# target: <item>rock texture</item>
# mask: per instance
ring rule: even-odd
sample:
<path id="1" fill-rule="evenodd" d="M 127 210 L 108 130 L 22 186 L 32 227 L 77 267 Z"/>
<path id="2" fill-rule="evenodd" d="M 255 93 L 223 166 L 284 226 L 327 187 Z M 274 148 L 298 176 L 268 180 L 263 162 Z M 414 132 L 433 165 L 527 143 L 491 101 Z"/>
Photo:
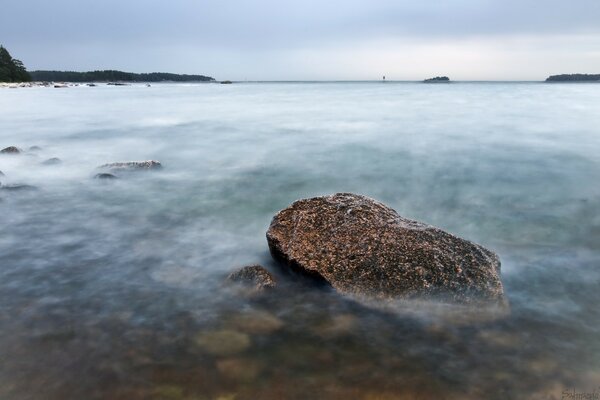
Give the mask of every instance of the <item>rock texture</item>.
<path id="1" fill-rule="evenodd" d="M 500 261 L 494 253 L 480 246 L 428 225 L 401 217 L 392 209 L 370 198 L 348 193 L 340 193 L 333 195 L 300 200 L 278 213 L 273 219 L 267 233 L 268 244 L 273 257 L 294 269 L 326 281 L 339 292 L 352 295 L 359 299 L 371 301 L 402 299 L 439 299 L 460 303 L 504 304 L 503 288 L 500 278 Z"/>
<path id="2" fill-rule="evenodd" d="M 115 170 L 150 170 L 163 168 L 160 162 L 153 160 L 148 160 L 146 161 L 117 162 L 102 165 L 97 168 Z"/>
<path id="3" fill-rule="evenodd" d="M 235 271 L 227 277 L 227 281 L 230 282 L 242 285 L 257 291 L 274 288 L 276 284 L 272 274 L 263 267 L 259 265 L 253 265 L 251 266 L 246 266 Z"/>
<path id="4" fill-rule="evenodd" d="M 18 148 L 14 146 L 9 146 L 11 147 L 7 147 L 1 150 L 0 149 L 0 154 L 20 154 L 21 152 L 22 151 Z"/>

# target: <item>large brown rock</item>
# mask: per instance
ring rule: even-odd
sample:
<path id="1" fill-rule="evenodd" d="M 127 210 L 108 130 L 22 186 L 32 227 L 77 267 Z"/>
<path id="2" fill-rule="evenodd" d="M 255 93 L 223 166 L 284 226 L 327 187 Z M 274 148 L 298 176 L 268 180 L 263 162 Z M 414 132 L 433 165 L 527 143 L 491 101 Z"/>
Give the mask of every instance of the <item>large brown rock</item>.
<path id="1" fill-rule="evenodd" d="M 504 304 L 503 288 L 500 278 L 500 262 L 497 255 L 481 246 L 452 235 L 440 229 L 415 221 L 403 218 L 397 212 L 381 203 L 363 196 L 346 193 L 295 201 L 290 207 L 279 212 L 273 219 L 267 233 L 268 244 L 273 257 L 294 269 L 326 281 L 337 291 L 370 301 L 402 299 L 439 299 L 460 303 L 471 303 Z"/>

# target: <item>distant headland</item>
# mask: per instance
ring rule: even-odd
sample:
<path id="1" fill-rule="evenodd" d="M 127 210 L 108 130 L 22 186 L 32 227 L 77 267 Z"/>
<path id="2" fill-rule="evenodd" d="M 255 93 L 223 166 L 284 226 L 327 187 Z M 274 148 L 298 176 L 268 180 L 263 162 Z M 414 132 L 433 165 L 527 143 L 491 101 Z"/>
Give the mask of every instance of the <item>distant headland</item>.
<path id="1" fill-rule="evenodd" d="M 208 82 L 216 80 L 212 77 L 201 75 L 192 75 L 184 74 L 162 73 L 157 72 L 151 73 L 135 73 L 112 70 L 103 70 L 101 71 L 75 72 L 73 71 L 33 71 L 29 72 L 31 79 L 35 81 L 62 82 L 161 82 L 165 81 L 180 82 Z"/>
<path id="2" fill-rule="evenodd" d="M 437 77 L 426 79 L 422 82 L 426 83 L 449 83 L 450 81 L 450 79 L 446 76 L 439 76 Z"/>
<path id="3" fill-rule="evenodd" d="M 563 74 L 559 75 L 554 75 L 547 78 L 545 82 L 600 82 L 600 74 Z"/>

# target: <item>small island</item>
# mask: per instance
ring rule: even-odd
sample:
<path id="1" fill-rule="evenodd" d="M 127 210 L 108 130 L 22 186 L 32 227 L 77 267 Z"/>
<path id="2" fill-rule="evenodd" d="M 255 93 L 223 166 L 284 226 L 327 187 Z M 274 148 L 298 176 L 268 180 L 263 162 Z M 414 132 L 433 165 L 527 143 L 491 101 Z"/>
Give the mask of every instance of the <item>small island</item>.
<path id="1" fill-rule="evenodd" d="M 439 76 L 437 77 L 426 79 L 422 82 L 426 83 L 449 83 L 450 81 L 450 79 L 446 76 Z"/>
<path id="2" fill-rule="evenodd" d="M 568 74 L 554 75 L 547 78 L 545 82 L 600 82 L 600 74 L 581 74 Z"/>

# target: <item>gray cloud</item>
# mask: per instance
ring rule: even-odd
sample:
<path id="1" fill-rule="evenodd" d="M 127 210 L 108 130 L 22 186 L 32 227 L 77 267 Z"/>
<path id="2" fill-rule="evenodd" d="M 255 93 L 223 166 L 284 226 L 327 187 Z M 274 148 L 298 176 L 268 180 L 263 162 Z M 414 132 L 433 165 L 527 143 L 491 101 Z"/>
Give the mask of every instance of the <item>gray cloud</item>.
<path id="1" fill-rule="evenodd" d="M 600 0 L 545 0 L 434 0 L 425 2 L 378 0 L 285 1 L 277 0 L 173 0 L 169 2 L 153 0 L 107 0 L 101 1 L 63 0 L 35 0 L 27 2 L 8 2 L 3 5 L 0 17 L 0 40 L 18 57 L 38 68 L 50 67 L 79 69 L 87 65 L 85 59 L 70 59 L 74 50 L 97 64 L 101 56 L 110 63 L 139 69 L 144 60 L 139 58 L 137 63 L 117 58 L 128 52 L 146 55 L 165 47 L 196 49 L 206 57 L 216 57 L 231 52 L 271 54 L 277 58 L 277 53 L 326 45 L 330 48 L 339 45 L 347 48 L 355 42 L 384 39 L 413 39 L 434 41 L 462 40 L 473 38 L 524 35 L 558 35 L 577 34 L 598 35 L 600 31 Z M 173 68 L 173 63 L 162 60 L 154 69 L 163 66 Z M 69 65 L 56 65 L 57 60 L 69 60 Z M 164 55 L 173 56 L 173 52 Z"/>

